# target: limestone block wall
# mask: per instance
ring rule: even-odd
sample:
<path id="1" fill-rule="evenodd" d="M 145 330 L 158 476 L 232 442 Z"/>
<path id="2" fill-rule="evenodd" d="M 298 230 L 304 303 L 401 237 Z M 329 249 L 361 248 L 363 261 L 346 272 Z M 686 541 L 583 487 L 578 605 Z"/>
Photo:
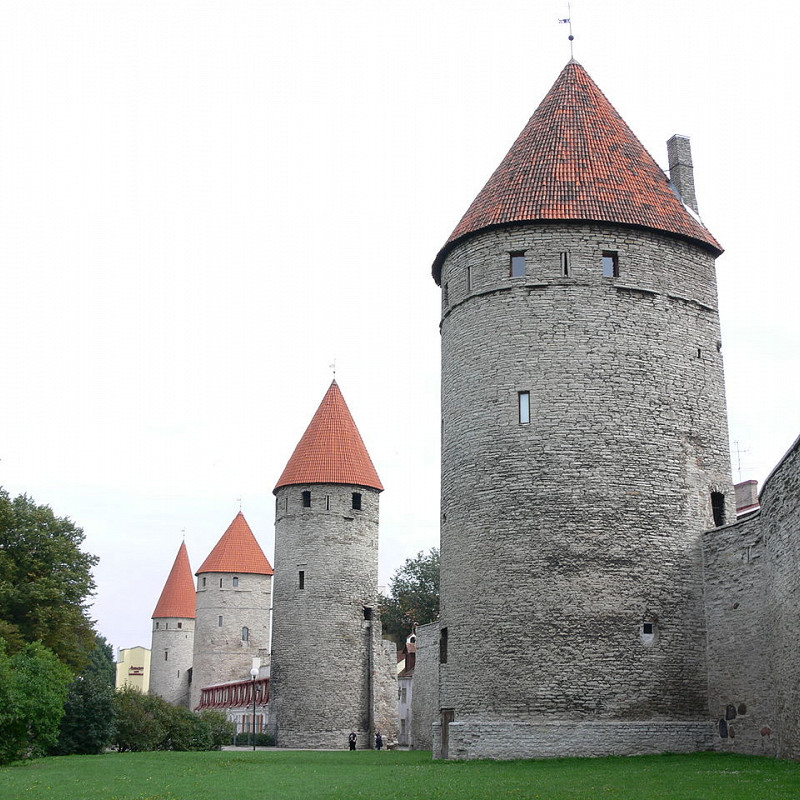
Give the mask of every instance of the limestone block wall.
<path id="1" fill-rule="evenodd" d="M 190 699 L 190 671 L 193 661 L 193 652 L 195 620 L 188 618 L 162 618 L 152 620 L 152 628 L 149 693 L 157 695 L 176 705 L 189 707 Z"/>
<path id="2" fill-rule="evenodd" d="M 399 721 L 397 699 L 398 690 L 397 667 L 397 651 L 395 643 L 382 638 L 381 623 L 377 619 L 375 625 L 373 683 L 374 731 L 381 733 L 385 746 L 396 744 L 399 738 Z"/>
<path id="3" fill-rule="evenodd" d="M 277 728 L 278 747 L 345 747 L 349 732 L 355 730 L 359 737 L 359 748 L 371 746 L 375 720 L 370 696 L 374 691 L 373 673 L 379 659 L 380 627 L 377 619 L 378 541 L 379 491 L 363 487 L 334 484 L 312 484 L 280 487 L 276 492 L 274 627 L 271 680 L 271 704 Z M 361 496 L 361 509 L 353 508 L 353 493 Z M 303 492 L 310 492 L 310 507 L 303 506 Z"/>
<path id="4" fill-rule="evenodd" d="M 800 759 L 800 629 L 800 440 L 799 438 L 765 482 L 761 494 L 761 526 L 772 569 L 769 582 L 770 594 L 772 659 L 777 756 L 785 758 Z"/>
<path id="5" fill-rule="evenodd" d="M 487 230 L 457 245 L 446 258 L 442 275 L 442 629 L 447 629 L 448 661 L 441 665 L 441 707 L 453 709 L 455 722 L 534 721 L 540 718 L 571 720 L 687 721 L 708 719 L 701 536 L 713 524 L 712 493 L 720 495 L 725 520 L 736 518 L 730 472 L 714 259 L 706 250 L 668 235 L 609 225 L 542 223 Z M 509 277 L 510 253 L 525 252 L 526 275 Z M 619 276 L 603 276 L 602 256 L 616 253 Z M 529 393 L 530 422 L 519 420 L 519 393 Z"/>
<path id="6" fill-rule="evenodd" d="M 709 709 L 715 724 L 715 746 L 720 749 L 752 754 L 776 755 L 776 739 L 772 732 L 775 727 L 775 712 L 773 704 L 771 637 L 773 628 L 769 598 L 772 567 L 763 538 L 760 514 L 735 524 L 707 532 L 704 537 L 706 605 L 708 638 Z"/>
<path id="7" fill-rule="evenodd" d="M 209 573 L 197 575 L 197 600 L 191 695 L 191 708 L 196 708 L 199 703 L 202 689 L 216 684 L 249 679 L 253 659 L 270 645 L 270 614 L 272 590 L 272 576 L 246 573 Z"/>
<path id="8" fill-rule="evenodd" d="M 432 727 L 439 717 L 439 623 L 436 622 L 417 627 L 416 634 L 417 652 L 413 680 L 412 709 L 412 745 L 414 749 L 429 750 L 433 748 Z"/>

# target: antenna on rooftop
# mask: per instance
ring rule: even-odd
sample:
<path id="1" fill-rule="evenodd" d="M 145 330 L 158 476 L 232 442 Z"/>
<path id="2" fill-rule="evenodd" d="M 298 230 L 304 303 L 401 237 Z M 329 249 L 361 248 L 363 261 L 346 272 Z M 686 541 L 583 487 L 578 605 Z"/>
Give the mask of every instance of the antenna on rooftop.
<path id="1" fill-rule="evenodd" d="M 567 18 L 563 18 L 558 20 L 560 24 L 568 24 L 569 28 L 569 34 L 568 39 L 570 43 L 570 56 L 572 60 L 574 57 L 573 49 L 573 45 L 574 37 L 572 32 L 571 17 L 571 5 L 572 4 L 568 3 L 568 14 Z"/>
<path id="2" fill-rule="evenodd" d="M 740 449 L 739 442 L 735 440 L 733 443 L 733 448 L 735 452 L 736 456 L 737 464 L 737 469 L 739 481 L 737 482 L 742 482 L 742 475 L 741 454 L 749 452 L 748 450 Z"/>

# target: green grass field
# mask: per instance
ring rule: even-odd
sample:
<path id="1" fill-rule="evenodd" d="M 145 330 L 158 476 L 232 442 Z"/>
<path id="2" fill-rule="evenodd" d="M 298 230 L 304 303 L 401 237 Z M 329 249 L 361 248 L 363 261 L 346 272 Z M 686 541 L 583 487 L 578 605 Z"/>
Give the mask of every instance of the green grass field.
<path id="1" fill-rule="evenodd" d="M 613 798 L 617 800 L 661 799 L 678 800 L 795 800 L 800 797 L 800 764 L 763 758 L 714 754 L 497 762 L 433 762 L 427 752 L 399 752 L 226 751 L 197 753 L 168 752 L 113 754 L 48 758 L 0 769 L 0 799 L 7 800 L 247 800 L 384 799 L 475 800 L 479 798 L 514 798 L 564 800 Z"/>

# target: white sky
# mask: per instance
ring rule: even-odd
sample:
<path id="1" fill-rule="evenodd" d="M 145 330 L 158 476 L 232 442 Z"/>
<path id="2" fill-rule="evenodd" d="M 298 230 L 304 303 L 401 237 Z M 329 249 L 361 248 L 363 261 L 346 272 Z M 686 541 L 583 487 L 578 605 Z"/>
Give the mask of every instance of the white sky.
<path id="1" fill-rule="evenodd" d="M 8 0 L 0 5 L 0 482 L 13 494 L 25 492 L 86 529 L 86 549 L 101 556 L 94 616 L 114 646 L 150 645 L 150 616 L 185 530 L 193 569 L 198 567 L 241 506 L 270 560 L 273 554 L 273 486 L 332 379 L 329 365 L 336 359 L 338 380 L 382 479 L 381 582 L 409 556 L 438 543 L 439 425 L 438 291 L 429 274 L 434 256 L 569 59 L 565 3 L 529 0 L 394 2 L 375 0 L 267 2 Z M 794 5 L 780 0 L 763 7 L 734 0 L 574 1 L 575 54 L 660 164 L 666 167 L 665 140 L 676 131 L 692 138 L 698 200 L 705 223 L 728 250 L 718 261 L 731 435 L 742 447 L 742 477 L 762 480 L 797 437 L 800 376 L 799 272 L 795 264 L 799 177 Z"/>

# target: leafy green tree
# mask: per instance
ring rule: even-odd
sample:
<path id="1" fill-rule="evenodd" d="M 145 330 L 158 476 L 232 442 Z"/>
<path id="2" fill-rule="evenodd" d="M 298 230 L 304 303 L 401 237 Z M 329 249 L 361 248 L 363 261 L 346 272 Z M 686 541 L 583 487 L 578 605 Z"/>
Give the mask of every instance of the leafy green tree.
<path id="1" fill-rule="evenodd" d="M 9 657 L 5 651 L 5 643 L 0 639 L 0 764 L 23 758 L 43 755 L 52 748 L 57 740 L 66 697 L 72 675 L 69 669 L 48 649 L 38 642 L 26 645 L 22 650 Z"/>
<path id="2" fill-rule="evenodd" d="M 384 637 L 392 640 L 401 647 L 415 625 L 427 624 L 436 620 L 439 614 L 440 577 L 439 556 L 439 548 L 432 548 L 426 553 L 421 551 L 413 558 L 406 560 L 405 564 L 396 571 L 390 581 L 389 595 L 381 598 L 381 619 Z"/>
<path id="3" fill-rule="evenodd" d="M 114 704 L 115 667 L 112 649 L 103 637 L 97 635 L 95 649 L 91 652 L 88 666 L 72 681 L 67 698 L 58 741 L 53 753 L 61 755 L 101 753 L 110 743 L 113 732 L 115 711 Z"/>
<path id="4" fill-rule="evenodd" d="M 93 624 L 87 614 L 87 602 L 95 587 L 91 572 L 98 559 L 80 549 L 85 534 L 67 518 L 56 517 L 48 506 L 39 506 L 23 494 L 11 500 L 7 492 L 0 488 L 0 635 L 6 640 L 10 654 L 21 651 L 27 643 L 41 641 L 77 674 L 84 667 L 95 644 Z"/>

